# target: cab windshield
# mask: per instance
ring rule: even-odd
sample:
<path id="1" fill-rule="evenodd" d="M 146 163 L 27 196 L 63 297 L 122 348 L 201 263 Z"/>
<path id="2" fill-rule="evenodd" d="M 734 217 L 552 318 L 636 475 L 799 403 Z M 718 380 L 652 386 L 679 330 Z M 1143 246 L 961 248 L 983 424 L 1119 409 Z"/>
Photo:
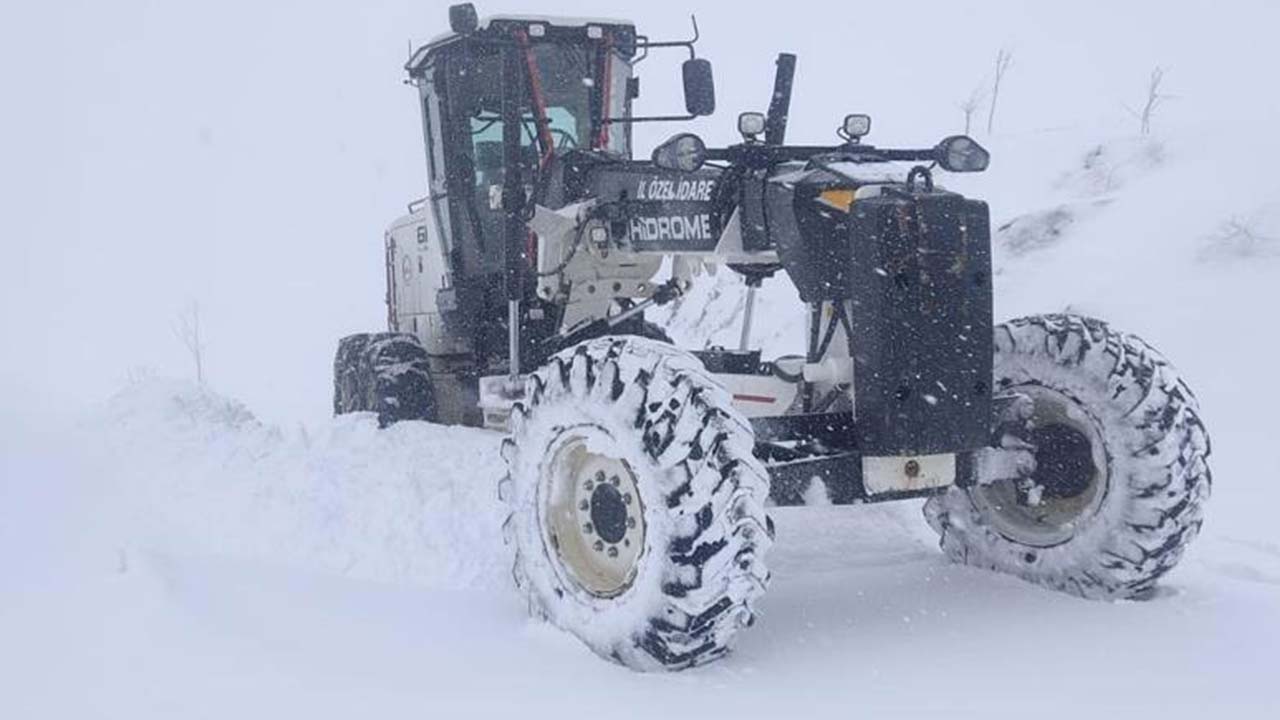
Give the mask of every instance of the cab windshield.
<path id="1" fill-rule="evenodd" d="M 612 50 L 603 59 L 599 48 L 553 43 L 536 43 L 529 47 L 526 62 L 537 81 L 529 83 L 536 90 L 524 103 L 521 139 L 526 151 L 525 160 L 535 162 L 540 150 L 537 116 L 539 110 L 545 113 L 550 144 L 556 153 L 576 149 L 601 150 L 626 156 L 628 152 L 628 134 L 624 123 L 602 123 L 604 117 L 624 117 L 627 111 L 627 82 L 631 72 L 630 66 Z M 501 58 L 498 53 L 453 56 L 449 75 L 454 84 L 449 94 L 455 105 L 449 115 L 465 121 L 476 186 L 482 188 L 502 183 L 503 143 Z"/>
<path id="2" fill-rule="evenodd" d="M 479 267 L 501 262 L 502 194 L 505 182 L 503 103 L 503 47 L 496 44 L 463 42 L 442 49 L 419 79 L 430 184 L 430 200 L 438 230 L 460 267 Z M 539 89 L 520 98 L 521 177 L 532 191 L 547 162 L 546 145 L 555 153 L 577 150 L 605 152 L 624 158 L 630 158 L 630 132 L 627 123 L 606 123 L 602 120 L 629 116 L 629 80 L 633 69 L 627 59 L 604 43 L 564 43 L 537 41 L 521 52 L 522 86 Z M 540 130 L 536 118 L 545 112 L 546 132 Z"/>

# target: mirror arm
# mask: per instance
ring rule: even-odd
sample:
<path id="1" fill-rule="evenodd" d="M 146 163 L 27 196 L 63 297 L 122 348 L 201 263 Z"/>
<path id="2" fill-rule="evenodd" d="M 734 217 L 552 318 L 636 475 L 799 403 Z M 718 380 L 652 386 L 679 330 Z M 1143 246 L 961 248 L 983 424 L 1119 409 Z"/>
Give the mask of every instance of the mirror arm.
<path id="1" fill-rule="evenodd" d="M 707 148 L 707 160 L 727 162 L 741 162 L 748 154 L 769 163 L 790 161 L 813 160 L 824 163 L 838 161 L 843 158 L 882 161 L 923 162 L 940 162 L 943 151 L 941 147 L 922 149 L 889 149 L 866 144 L 848 144 L 839 146 L 784 145 L 780 146 L 758 145 L 739 145 L 722 148 Z"/>
<path id="2" fill-rule="evenodd" d="M 924 149 L 877 149 L 877 152 L 883 156 L 885 160 L 894 161 L 905 161 L 909 162 L 932 161 L 936 162 L 940 160 L 941 150 L 939 147 Z"/>
<path id="3" fill-rule="evenodd" d="M 645 52 L 637 58 L 633 60 L 633 64 L 637 64 L 647 57 L 649 48 L 658 48 L 681 47 L 685 48 L 689 51 L 690 59 L 697 58 L 694 45 L 700 38 L 700 33 L 695 15 L 691 14 L 691 21 L 693 29 L 693 37 L 688 40 L 662 41 L 650 41 L 647 36 L 638 35 L 636 47 Z"/>

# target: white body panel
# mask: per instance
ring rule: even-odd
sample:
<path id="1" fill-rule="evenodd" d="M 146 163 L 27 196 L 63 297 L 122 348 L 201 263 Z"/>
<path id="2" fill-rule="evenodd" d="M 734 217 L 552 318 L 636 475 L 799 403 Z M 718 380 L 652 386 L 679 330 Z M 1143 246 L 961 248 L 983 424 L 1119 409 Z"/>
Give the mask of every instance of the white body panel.
<path id="1" fill-rule="evenodd" d="M 389 316 L 392 331 L 415 334 L 430 355 L 450 355 L 468 351 L 465 339 L 451 338 L 445 334 L 437 303 L 437 292 L 450 286 L 446 249 L 438 236 L 425 202 L 413 212 L 398 219 L 386 230 Z"/>
<path id="2" fill-rule="evenodd" d="M 758 417 L 778 416 L 785 414 L 795 400 L 798 393 L 799 386 L 771 376 L 763 375 L 715 374 L 715 378 L 731 393 L 733 406 L 749 418 Z"/>
<path id="3" fill-rule="evenodd" d="M 954 454 L 889 457 L 862 457 L 862 463 L 864 487 L 870 496 L 890 492 L 902 492 L 944 487 L 955 482 L 956 474 L 956 458 Z"/>

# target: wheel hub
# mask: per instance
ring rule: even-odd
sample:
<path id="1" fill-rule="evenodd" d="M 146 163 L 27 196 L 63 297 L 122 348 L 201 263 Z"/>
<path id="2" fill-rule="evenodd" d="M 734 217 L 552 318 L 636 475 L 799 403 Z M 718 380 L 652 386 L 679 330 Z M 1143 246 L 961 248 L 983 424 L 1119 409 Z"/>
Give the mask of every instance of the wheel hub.
<path id="1" fill-rule="evenodd" d="M 1036 428 L 1029 434 L 1029 441 L 1038 448 L 1035 453 L 1036 469 L 1032 479 L 1043 488 L 1043 499 L 1065 499 L 1077 497 L 1087 491 L 1095 474 L 1089 440 L 1085 435 L 1067 424 L 1056 423 L 1048 426 Z"/>
<path id="2" fill-rule="evenodd" d="M 592 435 L 601 434 L 598 428 L 574 428 L 571 435 L 563 436 L 547 469 L 546 484 L 545 526 L 549 542 L 565 576 L 575 584 L 592 595 L 610 597 L 620 594 L 631 585 L 644 547 L 645 521 L 634 473 L 625 461 L 593 449 Z"/>
<path id="3" fill-rule="evenodd" d="M 1099 424 L 1077 400 L 1040 384 L 1010 388 L 1031 398 L 1034 407 L 1030 420 L 1031 429 L 1025 439 L 1035 446 L 1036 469 L 1029 478 L 1018 480 L 1004 479 L 971 488 L 970 496 L 997 532 L 1018 543 L 1038 547 L 1050 547 L 1071 540 L 1082 523 L 1092 517 L 1100 507 L 1110 485 L 1109 461 Z"/>
<path id="4" fill-rule="evenodd" d="M 592 494 L 589 504 L 589 515 L 596 532 L 605 543 L 616 545 L 624 540 L 627 528 L 626 523 L 628 516 L 627 507 L 622 494 L 617 488 L 620 478 L 616 475 L 609 479 L 612 484 L 599 482 Z"/>

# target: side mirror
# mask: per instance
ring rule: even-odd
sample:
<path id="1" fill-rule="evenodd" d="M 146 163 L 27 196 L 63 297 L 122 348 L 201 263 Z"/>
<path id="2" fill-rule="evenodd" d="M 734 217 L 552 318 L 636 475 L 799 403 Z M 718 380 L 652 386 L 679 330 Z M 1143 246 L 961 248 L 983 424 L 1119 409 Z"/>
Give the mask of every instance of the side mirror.
<path id="1" fill-rule="evenodd" d="M 980 172 L 986 170 L 989 164 L 990 154 L 973 139 L 964 135 L 957 135 L 946 138 L 935 147 L 935 159 L 943 169 L 952 172 Z"/>
<path id="2" fill-rule="evenodd" d="M 715 107 L 715 93 L 712 67 L 709 60 L 698 58 L 693 58 L 685 61 L 682 66 L 683 84 L 686 109 L 689 114 L 695 116 L 703 116 L 713 114 Z"/>
<path id="3" fill-rule="evenodd" d="M 451 31 L 460 34 L 470 34 L 478 28 L 478 17 L 474 5 L 470 3 L 456 4 L 449 7 L 449 20 Z"/>
<path id="4" fill-rule="evenodd" d="M 663 169 L 693 172 L 701 168 L 706 158 L 706 148 L 704 143 L 698 136 L 688 133 L 682 133 L 674 136 L 653 150 L 651 159 L 654 165 Z"/>

